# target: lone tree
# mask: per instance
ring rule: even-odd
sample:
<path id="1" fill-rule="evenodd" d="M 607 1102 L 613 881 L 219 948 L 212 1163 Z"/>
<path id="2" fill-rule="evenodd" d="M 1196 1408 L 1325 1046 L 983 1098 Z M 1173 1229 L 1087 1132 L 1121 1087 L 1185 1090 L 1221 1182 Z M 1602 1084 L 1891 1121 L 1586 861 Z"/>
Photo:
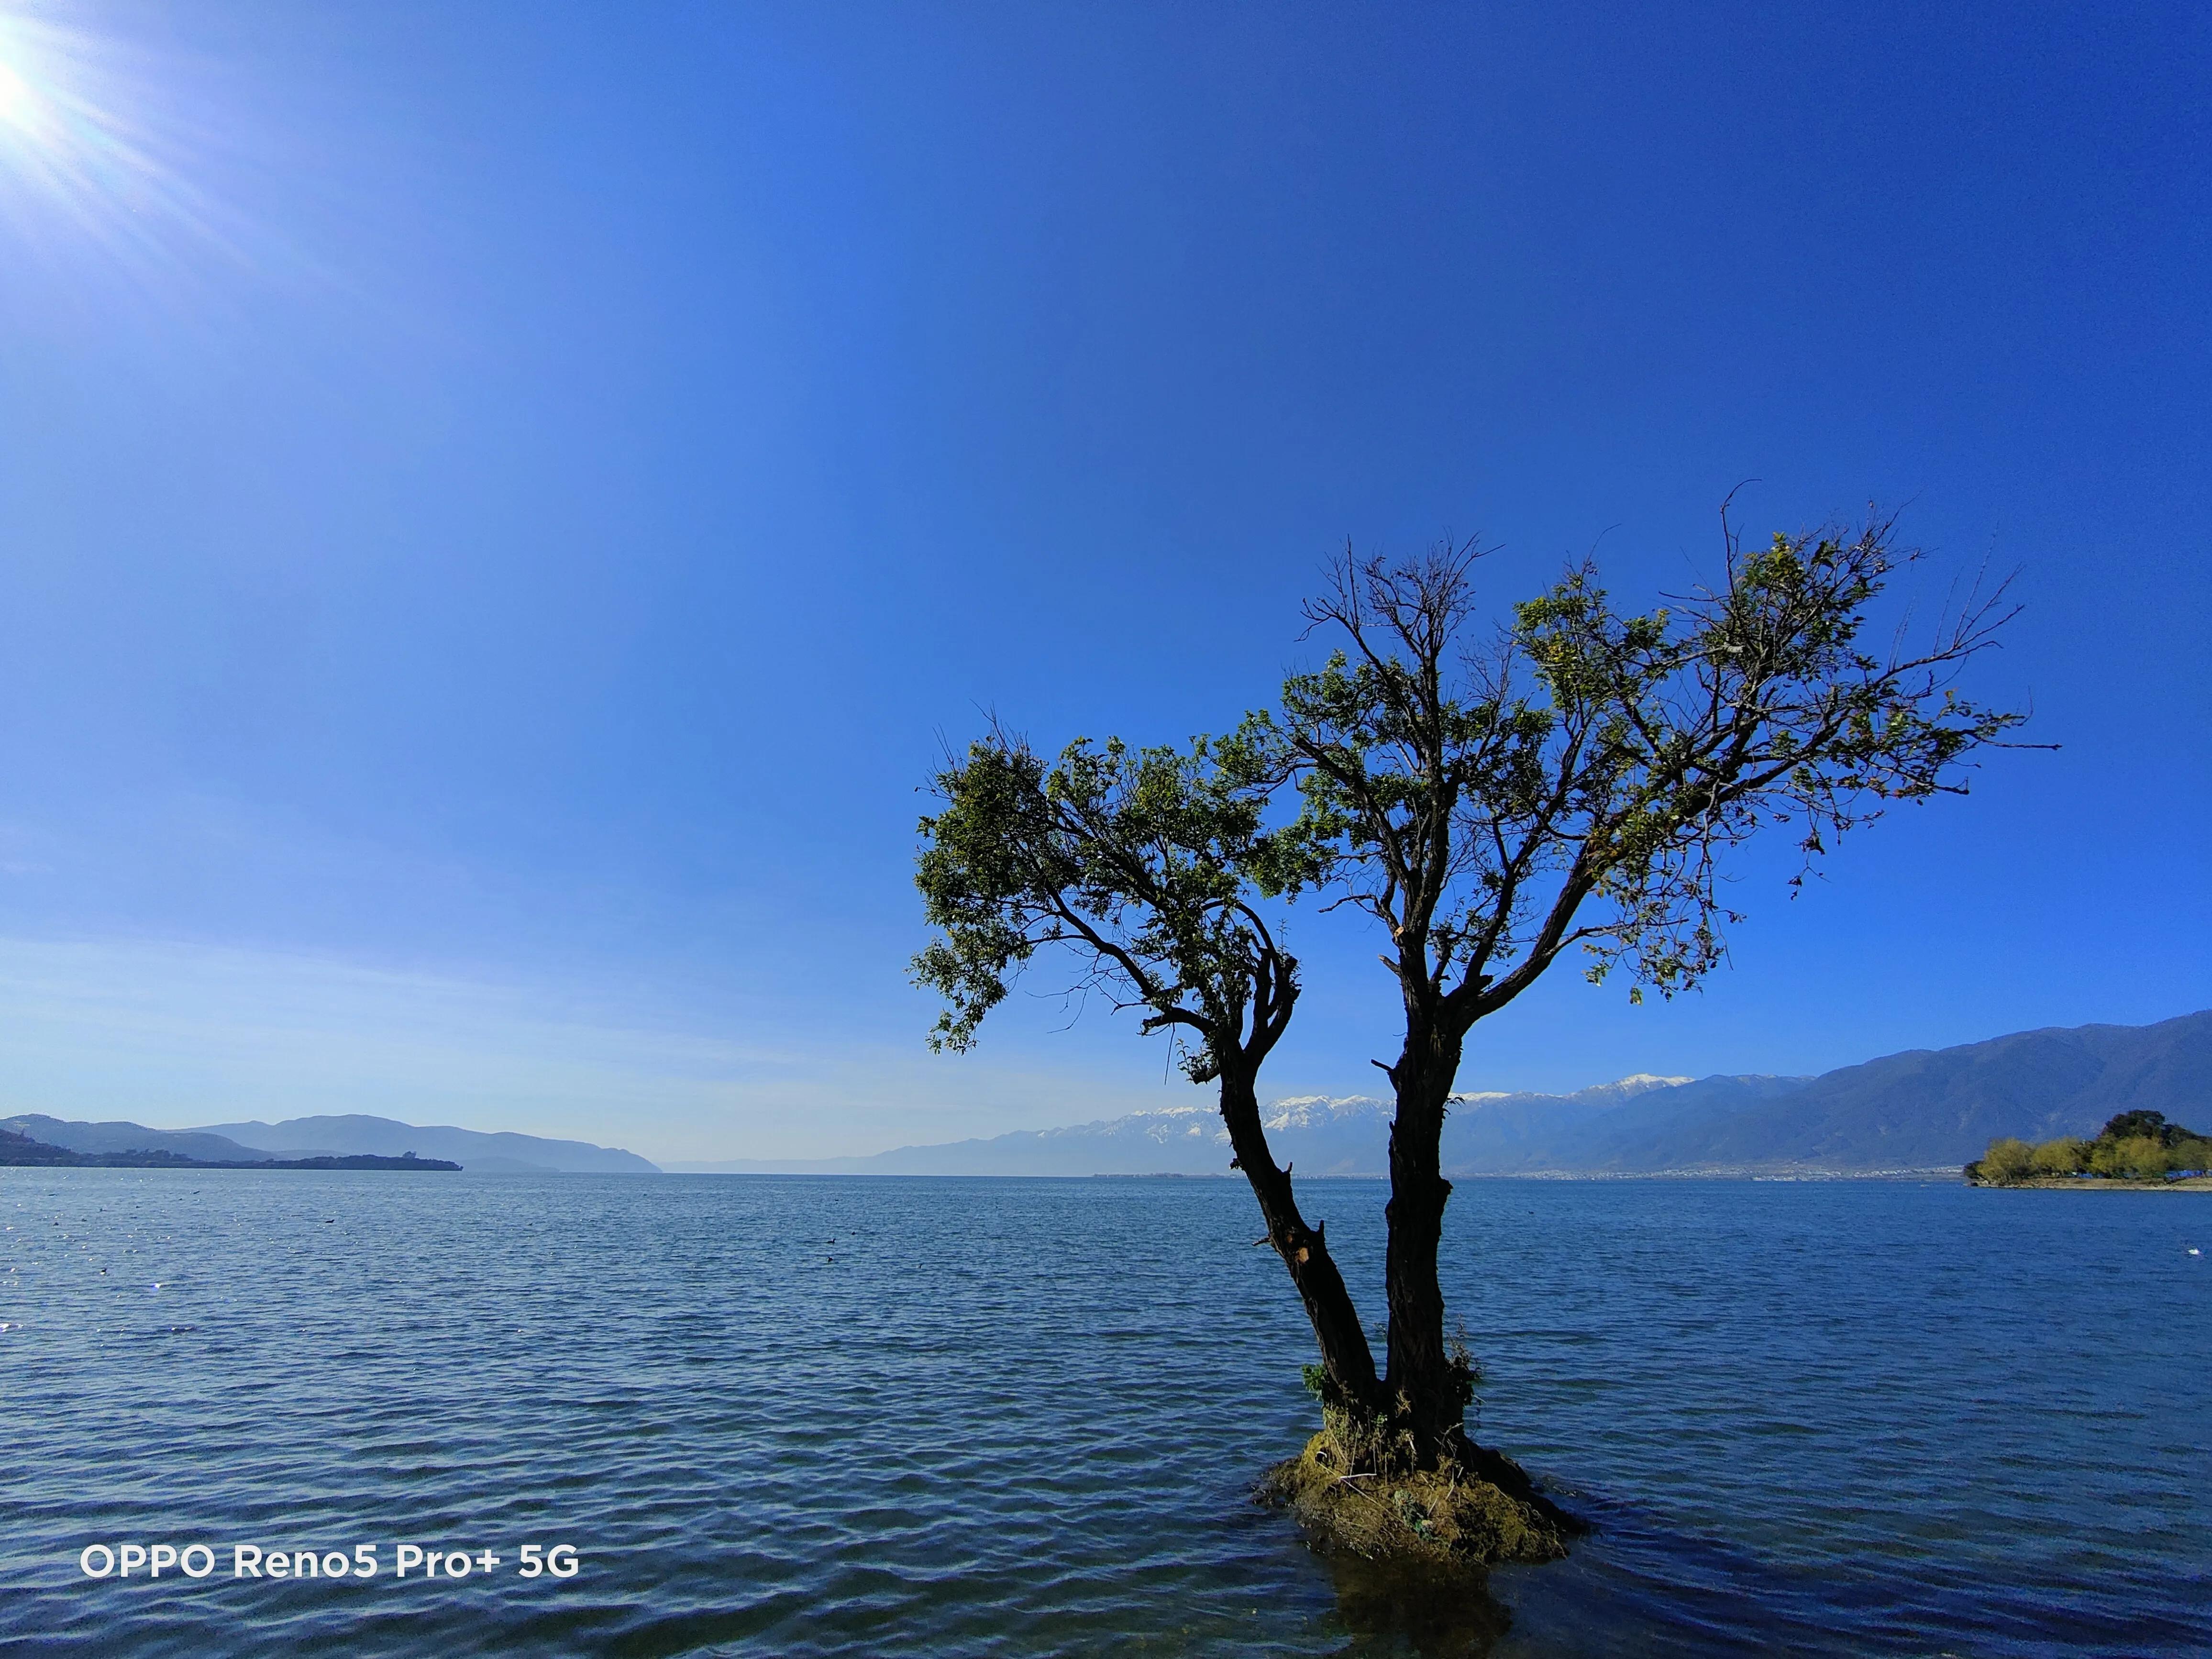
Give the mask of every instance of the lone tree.
<path id="1" fill-rule="evenodd" d="M 1723 516 L 1725 564 L 1722 584 L 1647 614 L 1618 614 L 1586 564 L 1484 636 L 1476 633 L 1471 544 L 1395 563 L 1346 554 L 1305 615 L 1340 643 L 1320 670 L 1289 678 L 1278 710 L 1250 714 L 1231 738 L 1180 752 L 1073 744 L 1051 768 L 998 729 L 935 780 L 946 810 L 926 820 L 919 880 L 940 938 L 917 958 L 918 978 L 949 1000 L 936 1041 L 959 1049 L 1040 946 L 1073 945 L 1087 964 L 1080 980 L 1188 1036 L 1188 1074 L 1218 1083 L 1232 1146 L 1316 1329 L 1326 1429 L 1284 1491 L 1317 1520 L 1327 1506 L 1301 1501 L 1367 1473 L 1433 1474 L 1455 1494 L 1462 1472 L 1520 1507 L 1525 1525 L 1458 1530 L 1477 1553 L 1555 1553 L 1559 1520 L 1508 1459 L 1473 1444 L 1463 1426 L 1473 1381 L 1466 1350 L 1447 1340 L 1437 1261 L 1449 1185 L 1440 1170 L 1440 1136 L 1468 1034 L 1572 951 L 1595 981 L 1617 970 L 1667 997 L 1694 984 L 1724 958 L 1722 859 L 1759 830 L 1794 823 L 1807 864 L 1892 801 L 1963 793 L 1966 760 L 2022 719 L 1960 697 L 1953 678 L 2010 617 L 2000 592 L 1947 617 L 1921 649 L 1864 646 L 1868 608 L 1902 562 L 1889 520 L 1743 549 Z M 1297 974 L 1258 905 L 1314 890 L 1381 922 L 1406 1033 L 1391 1078 L 1386 1363 L 1379 1370 L 1320 1228 L 1304 1224 L 1259 1121 L 1255 1077 L 1295 1006 Z M 1286 786 L 1301 797 L 1296 817 L 1268 828 L 1267 805 Z M 1453 1516 L 1434 1510 L 1408 1536 L 1453 1532 Z"/>

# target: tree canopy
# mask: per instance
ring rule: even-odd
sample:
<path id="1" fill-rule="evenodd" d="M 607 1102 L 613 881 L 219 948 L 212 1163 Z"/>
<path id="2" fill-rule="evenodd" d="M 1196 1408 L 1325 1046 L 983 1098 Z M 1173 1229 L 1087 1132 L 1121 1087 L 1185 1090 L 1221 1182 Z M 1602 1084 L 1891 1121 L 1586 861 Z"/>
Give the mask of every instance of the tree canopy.
<path id="1" fill-rule="evenodd" d="M 946 1001 L 931 1039 L 939 1050 L 966 1051 L 980 1023 L 1041 948 L 1068 946 L 1082 967 L 1066 989 L 1077 997 L 1097 991 L 1114 1007 L 1142 1007 L 1146 1030 L 1169 1030 L 1182 1038 L 1182 1067 L 1194 1083 L 1213 1080 L 1231 1055 L 1261 1059 L 1285 1029 L 1297 994 L 1297 961 L 1282 950 L 1256 903 L 1254 869 L 1279 870 L 1291 856 L 1262 825 L 1267 787 L 1224 773 L 1203 738 L 1184 750 L 1075 739 L 1049 767 L 1024 740 L 996 725 L 933 780 L 944 809 L 923 818 L 917 880 L 939 937 L 915 958 L 916 979 Z"/>
<path id="2" fill-rule="evenodd" d="M 1921 649 L 1868 647 L 1866 607 L 1902 562 L 1889 520 L 1875 520 L 1857 532 L 1781 536 L 1748 553 L 1729 532 L 1722 585 L 1641 614 L 1618 611 L 1589 563 L 1512 611 L 1510 623 L 1486 637 L 1474 635 L 1476 548 L 1444 546 L 1404 563 L 1344 556 L 1306 617 L 1343 640 L 1322 668 L 1287 678 L 1279 708 L 1249 716 L 1227 752 L 1254 782 L 1296 780 L 1304 809 L 1290 834 L 1327 886 L 1383 925 L 1395 947 L 1387 964 L 1412 994 L 1462 1028 L 1510 1003 L 1571 948 L 1585 952 L 1593 980 L 1626 963 L 1634 986 L 1671 995 L 1693 984 L 1723 959 L 1723 923 L 1737 920 L 1716 886 L 1723 855 L 1763 828 L 1794 822 L 1808 862 L 1893 802 L 1966 792 L 1962 764 L 2024 718 L 1960 696 L 1954 677 L 2010 617 L 2001 591 L 1950 614 Z"/>

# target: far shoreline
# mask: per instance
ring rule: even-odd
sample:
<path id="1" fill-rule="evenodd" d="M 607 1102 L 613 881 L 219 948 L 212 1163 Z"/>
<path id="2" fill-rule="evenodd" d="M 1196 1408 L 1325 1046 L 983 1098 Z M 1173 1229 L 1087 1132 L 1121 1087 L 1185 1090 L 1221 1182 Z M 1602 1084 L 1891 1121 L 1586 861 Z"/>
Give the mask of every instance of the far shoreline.
<path id="1" fill-rule="evenodd" d="M 2039 1176 L 2014 1182 L 1971 1182 L 1972 1186 L 1994 1189 L 2172 1191 L 2212 1191 L 2212 1176 L 2195 1176 L 2170 1180 L 2157 1179 L 2143 1180 L 2114 1177 Z"/>

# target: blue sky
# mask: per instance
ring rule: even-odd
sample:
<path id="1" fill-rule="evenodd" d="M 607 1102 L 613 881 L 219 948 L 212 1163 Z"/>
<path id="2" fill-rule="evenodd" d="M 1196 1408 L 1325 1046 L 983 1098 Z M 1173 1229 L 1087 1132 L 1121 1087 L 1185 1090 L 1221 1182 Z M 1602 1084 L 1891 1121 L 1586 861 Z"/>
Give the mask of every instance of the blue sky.
<path id="1" fill-rule="evenodd" d="M 1806 1071 L 2039 1024 L 2159 1019 L 2209 1003 L 2206 862 L 2208 27 L 2197 7 L 1632 7 L 228 5 L 211 3 L 8 11 L 0 77 L 0 1090 L 10 1109 L 170 1124 L 336 1109 L 581 1136 L 673 1159 L 824 1154 L 1068 1121 L 1188 1098 L 1132 1024 L 1021 997 L 966 1060 L 923 1051 L 932 1006 L 908 986 L 916 785 L 989 707 L 1048 745 L 1080 732 L 1159 740 L 1226 726 L 1303 659 L 1296 606 L 1334 546 L 1413 550 L 1447 532 L 1502 544 L 1485 580 L 1501 607 L 1595 547 L 1624 599 L 1681 587 L 1713 566 L 1724 495 L 1756 534 L 1887 505 L 1933 554 L 1923 610 L 1954 572 L 2017 568 L 2025 612 L 1975 689 L 2033 704 L 2042 752 L 1995 757 L 1973 791 L 1867 830 L 1794 902 L 1772 858 L 1745 863 L 1732 969 L 1689 1000 L 1636 1008 L 1566 974 L 1477 1032 L 1463 1086 L 1571 1088 L 1632 1072 Z M 1356 927 L 1301 918 L 1310 988 L 1272 1091 L 1371 1091 L 1393 999 Z"/>

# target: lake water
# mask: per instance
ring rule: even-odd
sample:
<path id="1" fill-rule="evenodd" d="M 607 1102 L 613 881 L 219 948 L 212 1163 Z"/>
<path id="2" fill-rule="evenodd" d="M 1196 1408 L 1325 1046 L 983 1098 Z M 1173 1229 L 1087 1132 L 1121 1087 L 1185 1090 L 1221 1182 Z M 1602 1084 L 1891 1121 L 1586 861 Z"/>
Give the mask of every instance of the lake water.
<path id="1" fill-rule="evenodd" d="M 2212 1197 L 1970 1190 L 1955 1184 L 1464 1182 L 1451 1206 L 1446 1287 L 1486 1370 L 1480 1437 L 1509 1450 L 1601 1528 L 1566 1563 L 1493 1573 L 1486 1598 L 1396 1593 L 1335 1571 L 1247 1493 L 1316 1424 L 1297 1376 L 1310 1339 L 1241 1182 L 566 1177 L 0 1170 L 0 1401 L 9 1430 L 0 1504 L 0 1646 L 83 1654 L 1133 1655 L 2204 1654 L 2212 1644 Z M 1349 1181 L 1302 1188 L 1363 1291 L 1379 1273 L 1381 1186 Z M 85 1546 L 202 1542 L 216 1552 L 211 1575 L 86 1578 Z M 234 1578 L 232 1547 L 323 1552 L 376 1547 L 374 1577 Z M 499 1557 L 465 1578 L 392 1576 L 395 1544 Z M 523 1544 L 576 1549 L 574 1577 L 517 1574 Z"/>

